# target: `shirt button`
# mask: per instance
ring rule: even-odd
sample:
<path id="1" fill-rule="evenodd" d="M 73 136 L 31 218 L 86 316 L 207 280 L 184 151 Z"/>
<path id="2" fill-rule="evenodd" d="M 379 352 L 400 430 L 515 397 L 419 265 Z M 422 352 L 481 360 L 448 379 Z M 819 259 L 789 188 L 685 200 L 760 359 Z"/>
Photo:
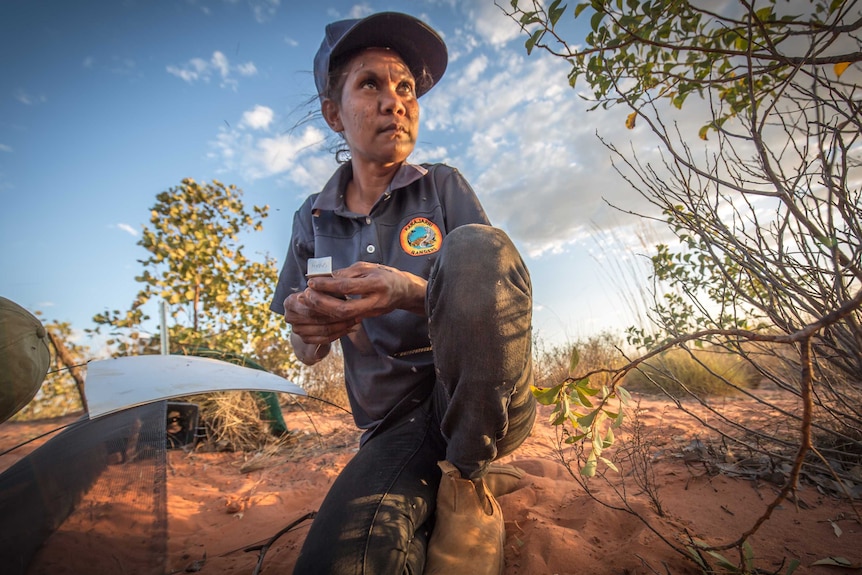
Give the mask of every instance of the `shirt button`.
<path id="1" fill-rule="evenodd" d="M 375 247 L 374 245 L 368 245 L 366 248 L 367 253 L 372 254 L 374 253 L 376 248 Z"/>
<path id="2" fill-rule="evenodd" d="M 366 217 L 365 221 L 367 225 L 370 225 L 372 223 L 372 219 L 370 217 Z"/>

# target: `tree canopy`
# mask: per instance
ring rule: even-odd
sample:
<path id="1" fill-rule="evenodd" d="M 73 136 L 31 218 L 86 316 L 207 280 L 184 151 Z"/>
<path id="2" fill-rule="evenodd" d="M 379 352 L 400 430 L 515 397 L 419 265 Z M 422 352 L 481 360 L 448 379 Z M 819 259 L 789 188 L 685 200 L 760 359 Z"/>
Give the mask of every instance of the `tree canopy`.
<path id="1" fill-rule="evenodd" d="M 527 52 L 540 48 L 571 63 L 568 79 L 573 87 L 582 78 L 592 90 L 593 107 L 627 106 L 626 124 L 631 129 L 640 121 L 656 136 L 662 153 L 659 161 L 646 162 L 606 141 L 618 172 L 649 202 L 658 208 L 678 240 L 675 245 L 661 245 L 653 258 L 656 277 L 677 289 L 656 305 L 654 317 L 670 336 L 697 329 L 763 328 L 790 334 L 821 321 L 811 335 L 818 353 L 816 364 L 835 369 L 855 385 L 862 386 L 862 211 L 862 155 L 858 149 L 862 125 L 859 63 L 862 59 L 862 9 L 857 1 L 735 1 L 717 5 L 677 0 L 595 0 L 569 7 L 556 0 L 546 7 L 536 1 L 511 0 L 509 14 L 525 29 Z M 708 106 L 699 138 L 716 137 L 700 152 L 692 143 L 698 139 L 667 121 L 667 102 L 680 109 L 692 93 L 702 97 Z M 566 39 L 558 32 L 566 14 L 589 21 L 585 38 Z M 656 342 L 641 333 L 639 343 Z"/>
<path id="2" fill-rule="evenodd" d="M 525 44 L 528 52 L 539 47 L 570 62 L 569 81 L 573 88 L 582 78 L 592 90 L 597 105 L 627 104 L 637 108 L 655 99 L 666 98 L 679 108 L 691 94 L 716 97 L 716 118 L 700 132 L 706 138 L 706 128 L 718 128 L 728 118 L 781 98 L 790 83 L 799 83 L 801 74 L 814 87 L 829 82 L 829 90 L 849 66 L 862 60 L 857 34 L 862 24 L 857 2 L 821 0 L 712 3 L 675 0 L 596 0 L 576 4 L 571 11 L 559 0 L 554 0 L 546 9 L 538 1 L 511 0 L 511 14 L 530 35 Z M 570 40 L 558 34 L 558 25 L 567 12 L 589 21 L 589 31 L 583 39 Z"/>
<path id="3" fill-rule="evenodd" d="M 127 311 L 115 310 L 98 314 L 93 318 L 96 324 L 109 327 L 115 335 L 125 336 L 113 340 L 119 353 L 139 353 L 142 347 L 152 346 L 157 339 L 142 341 L 142 326 L 154 312 L 151 302 L 166 301 L 173 324 L 167 328 L 172 349 L 201 346 L 239 354 L 268 350 L 266 368 L 283 372 L 291 364 L 286 323 L 268 309 L 277 279 L 275 261 L 267 255 L 260 262 L 247 256 L 241 240 L 244 234 L 260 231 L 269 211 L 267 206 L 253 206 L 249 212 L 243 202 L 241 189 L 215 181 L 201 185 L 191 179 L 184 179 L 180 185 L 158 194 L 150 213 L 150 226 L 144 226 L 139 243 L 149 254 L 139 261 L 144 271 L 134 279 L 143 285 Z M 272 348 L 280 348 L 282 353 L 273 353 Z"/>

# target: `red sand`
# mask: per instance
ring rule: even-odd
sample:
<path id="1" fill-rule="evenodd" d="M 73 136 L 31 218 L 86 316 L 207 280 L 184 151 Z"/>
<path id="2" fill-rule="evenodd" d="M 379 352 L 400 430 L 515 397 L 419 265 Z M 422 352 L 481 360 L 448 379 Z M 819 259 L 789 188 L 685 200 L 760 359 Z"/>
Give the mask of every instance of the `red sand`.
<path id="1" fill-rule="evenodd" d="M 316 509 L 337 473 L 355 452 L 358 435 L 348 415 L 337 411 L 285 411 L 285 418 L 296 439 L 273 456 L 253 458 L 253 454 L 168 451 L 169 568 L 172 573 L 198 569 L 203 574 L 250 574 L 258 561 L 258 552 L 243 549 L 266 541 L 285 526 Z M 546 424 L 549 409 L 544 407 L 532 435 L 518 451 L 504 460 L 527 472 L 515 491 L 499 499 L 506 521 L 506 574 L 517 574 L 683 574 L 699 572 L 633 515 L 602 505 L 575 482 L 555 451 L 555 430 Z M 626 482 L 631 507 L 652 523 L 662 536 L 679 547 L 686 532 L 714 544 L 728 543 L 752 526 L 778 492 L 778 484 L 711 473 L 702 461 L 681 455 L 694 438 L 708 436 L 702 426 L 678 410 L 656 399 L 642 400 L 642 421 L 660 455 L 653 464 L 665 517 L 660 519 L 629 477 Z M 787 573 L 778 566 L 794 557 L 802 562 L 796 574 L 860 573 L 862 569 L 811 566 L 814 561 L 841 556 L 857 566 L 862 562 L 862 529 L 850 505 L 806 483 L 798 491 L 799 506 L 785 500 L 752 539 L 755 565 L 763 573 Z M 262 573 L 290 573 L 309 524 L 307 520 L 275 542 L 265 555 Z M 33 433 L 39 425 L 8 422 L 0 426 L 0 450 Z M 593 495 L 617 507 L 621 502 L 612 494 L 612 485 L 620 486 L 620 477 L 611 473 L 612 484 L 597 478 L 589 481 Z M 723 407 L 733 416 L 748 421 L 756 411 L 747 400 L 727 400 Z M 5 469 L 34 446 L 0 457 L 0 469 Z M 735 550 L 721 552 L 730 560 L 739 560 Z"/>

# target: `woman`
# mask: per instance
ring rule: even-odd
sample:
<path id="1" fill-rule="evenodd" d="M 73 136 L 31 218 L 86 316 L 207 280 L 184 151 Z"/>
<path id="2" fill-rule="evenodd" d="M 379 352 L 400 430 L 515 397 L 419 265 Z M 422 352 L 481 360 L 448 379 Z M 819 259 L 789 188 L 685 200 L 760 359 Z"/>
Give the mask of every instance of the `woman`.
<path id="1" fill-rule="evenodd" d="M 531 289 L 529 275 L 514 246 L 503 232 L 490 226 L 476 195 L 457 170 L 441 164 L 418 166 L 406 162 L 416 143 L 419 120 L 418 98 L 439 81 L 447 65 L 447 50 L 440 36 L 421 21 L 402 13 L 379 13 L 363 19 L 330 23 L 315 59 L 314 74 L 324 120 L 343 138 L 350 155 L 320 192 L 309 197 L 295 215 L 291 242 L 271 307 L 292 325 L 291 341 L 298 359 L 310 365 L 324 358 L 337 338 L 343 347 L 347 389 L 355 422 L 364 431 L 358 452 L 333 484 L 312 524 L 297 563 L 295 573 L 502 573 L 504 532 L 501 512 L 489 488 L 493 460 L 513 451 L 530 434 L 536 409 L 531 392 Z M 332 276 L 307 275 L 311 258 L 331 258 Z"/>

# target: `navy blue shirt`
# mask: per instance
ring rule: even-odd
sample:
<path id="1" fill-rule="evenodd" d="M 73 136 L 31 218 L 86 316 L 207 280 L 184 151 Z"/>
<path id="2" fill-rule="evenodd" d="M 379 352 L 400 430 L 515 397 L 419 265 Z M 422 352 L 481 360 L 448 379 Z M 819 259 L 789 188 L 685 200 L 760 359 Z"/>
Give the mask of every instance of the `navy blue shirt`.
<path id="1" fill-rule="evenodd" d="M 384 193 L 373 206 L 368 216 L 349 211 L 345 204 L 345 192 L 352 175 L 350 162 L 338 169 L 320 193 L 311 195 L 295 214 L 291 241 L 270 308 L 277 313 L 284 314 L 283 301 L 289 294 L 305 290 L 308 258 L 331 256 L 333 270 L 340 269 L 359 261 L 384 264 L 427 279 L 446 234 L 456 227 L 470 223 L 489 224 L 483 208 L 471 187 L 456 169 L 442 164 L 422 165 L 403 164 Z M 432 353 L 426 350 L 430 345 L 427 318 L 404 310 L 396 310 L 388 314 L 363 320 L 357 333 L 341 339 L 345 365 L 345 380 L 355 422 L 361 429 L 373 429 L 400 400 L 419 386 L 433 386 L 435 377 Z"/>

